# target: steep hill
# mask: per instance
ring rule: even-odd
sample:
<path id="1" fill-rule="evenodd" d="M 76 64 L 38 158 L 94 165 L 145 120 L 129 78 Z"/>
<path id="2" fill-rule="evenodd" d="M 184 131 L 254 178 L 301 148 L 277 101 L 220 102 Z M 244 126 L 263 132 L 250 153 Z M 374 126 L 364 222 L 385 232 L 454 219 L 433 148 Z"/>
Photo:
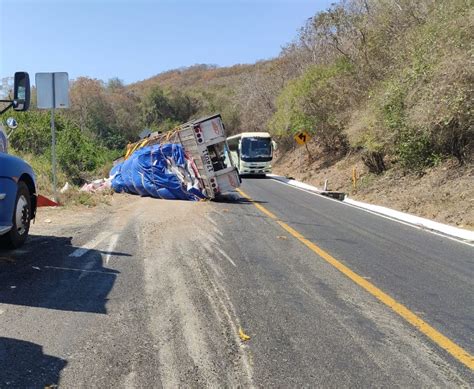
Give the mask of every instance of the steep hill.
<path id="1" fill-rule="evenodd" d="M 231 132 L 269 130 L 279 140 L 280 150 L 276 170 L 319 185 L 327 178 L 334 190 L 345 190 L 355 197 L 474 229 L 474 179 L 472 163 L 474 131 L 472 111 L 472 87 L 474 79 L 470 58 L 474 27 L 472 2 L 461 0 L 443 2 L 431 0 L 386 2 L 349 0 L 334 5 L 326 11 L 317 14 L 303 26 L 295 40 L 286 46 L 278 58 L 251 65 L 238 65 L 227 68 L 204 65 L 170 71 L 130 86 L 131 90 L 143 96 L 156 87 L 169 91 L 179 91 L 196 97 L 199 102 L 193 116 L 221 110 Z M 313 136 L 310 146 L 314 158 L 308 162 L 305 150 L 296 149 L 292 137 L 299 130 L 309 131 Z M 359 177 L 355 188 L 351 179 L 354 167 Z"/>
<path id="2" fill-rule="evenodd" d="M 345 190 L 355 197 L 405 210 L 457 225 L 474 228 L 474 187 L 473 158 L 474 144 L 472 43 L 474 39 L 474 4 L 468 0 L 425 0 L 415 1 L 343 0 L 310 18 L 276 58 L 249 65 L 238 65 L 222 68 L 211 65 L 199 65 L 165 72 L 128 86 L 116 78 L 105 82 L 84 77 L 75 81 L 71 88 L 71 110 L 58 114 L 58 150 L 59 162 L 65 178 L 79 184 L 92 175 L 106 162 L 118 154 L 129 141 L 134 141 L 144 127 L 165 131 L 194 117 L 221 112 L 229 134 L 245 131 L 271 131 L 280 146 L 276 170 L 319 185 L 327 178 L 333 190 Z M 34 111 L 20 116 L 21 125 L 12 138 L 12 144 L 21 154 L 28 153 L 34 161 L 48 161 L 49 151 L 48 113 Z M 293 136 L 302 129 L 313 135 L 309 146 L 313 157 L 308 161 L 305 149 L 296 149 Z M 355 187 L 351 178 L 354 167 L 359 177 Z M 40 167 L 48 175 L 49 167 L 46 163 Z"/>

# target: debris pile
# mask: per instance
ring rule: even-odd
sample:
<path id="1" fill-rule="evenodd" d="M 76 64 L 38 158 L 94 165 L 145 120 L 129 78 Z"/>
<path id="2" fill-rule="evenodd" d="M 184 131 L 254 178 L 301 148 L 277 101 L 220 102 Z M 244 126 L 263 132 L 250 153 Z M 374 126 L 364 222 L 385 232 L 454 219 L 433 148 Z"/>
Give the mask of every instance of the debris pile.
<path id="1" fill-rule="evenodd" d="M 111 188 L 111 179 L 104 178 L 102 179 L 98 179 L 93 181 L 89 183 L 85 183 L 79 190 L 85 192 L 93 193 L 95 192 L 99 192 Z M 61 194 L 67 191 L 66 189 L 65 191 L 61 190 Z"/>

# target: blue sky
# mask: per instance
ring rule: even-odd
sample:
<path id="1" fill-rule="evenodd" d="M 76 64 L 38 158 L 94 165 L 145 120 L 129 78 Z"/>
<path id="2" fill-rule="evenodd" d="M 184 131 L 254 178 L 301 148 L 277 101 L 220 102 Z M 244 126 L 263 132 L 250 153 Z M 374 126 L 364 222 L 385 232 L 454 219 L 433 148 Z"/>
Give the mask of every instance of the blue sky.
<path id="1" fill-rule="evenodd" d="M 249 63 L 277 56 L 284 44 L 291 41 L 305 21 L 319 10 L 327 9 L 334 0 L 174 0 L 0 0 L 0 77 L 10 76 L 17 70 L 28 70 L 33 80 L 35 72 L 68 71 L 71 78 L 86 76 L 106 80 L 113 77 L 118 77 L 128 83 L 144 79 L 166 70 L 201 63 L 225 66 L 241 63 Z"/>

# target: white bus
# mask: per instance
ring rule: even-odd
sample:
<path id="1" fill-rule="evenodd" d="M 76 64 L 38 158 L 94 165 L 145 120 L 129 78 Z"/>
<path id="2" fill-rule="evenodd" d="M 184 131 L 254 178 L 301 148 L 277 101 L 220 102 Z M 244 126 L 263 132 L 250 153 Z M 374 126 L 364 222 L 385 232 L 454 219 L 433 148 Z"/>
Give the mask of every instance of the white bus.
<path id="1" fill-rule="evenodd" d="M 276 148 L 276 144 L 272 139 L 270 134 L 266 132 L 246 132 L 226 138 L 229 147 L 232 160 L 237 168 L 240 175 L 264 175 L 271 172 L 272 167 L 271 163 L 273 158 L 273 152 Z"/>

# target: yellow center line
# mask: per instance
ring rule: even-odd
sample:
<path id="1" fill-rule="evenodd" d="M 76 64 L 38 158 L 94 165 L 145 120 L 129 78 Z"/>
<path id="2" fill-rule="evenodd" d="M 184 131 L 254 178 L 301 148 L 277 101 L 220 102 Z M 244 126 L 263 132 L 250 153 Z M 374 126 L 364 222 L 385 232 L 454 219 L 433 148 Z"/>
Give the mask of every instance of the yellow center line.
<path id="1" fill-rule="evenodd" d="M 416 328 L 439 346 L 444 349 L 459 361 L 472 370 L 474 369 L 474 357 L 462 348 L 427 323 L 403 305 L 377 287 L 373 284 L 356 273 L 315 244 L 284 222 L 278 219 L 275 215 L 259 204 L 253 203 L 260 211 L 276 221 L 281 227 L 323 259 L 379 300 Z M 251 197 L 238 188 L 237 190 L 241 195 L 251 201 Z"/>

